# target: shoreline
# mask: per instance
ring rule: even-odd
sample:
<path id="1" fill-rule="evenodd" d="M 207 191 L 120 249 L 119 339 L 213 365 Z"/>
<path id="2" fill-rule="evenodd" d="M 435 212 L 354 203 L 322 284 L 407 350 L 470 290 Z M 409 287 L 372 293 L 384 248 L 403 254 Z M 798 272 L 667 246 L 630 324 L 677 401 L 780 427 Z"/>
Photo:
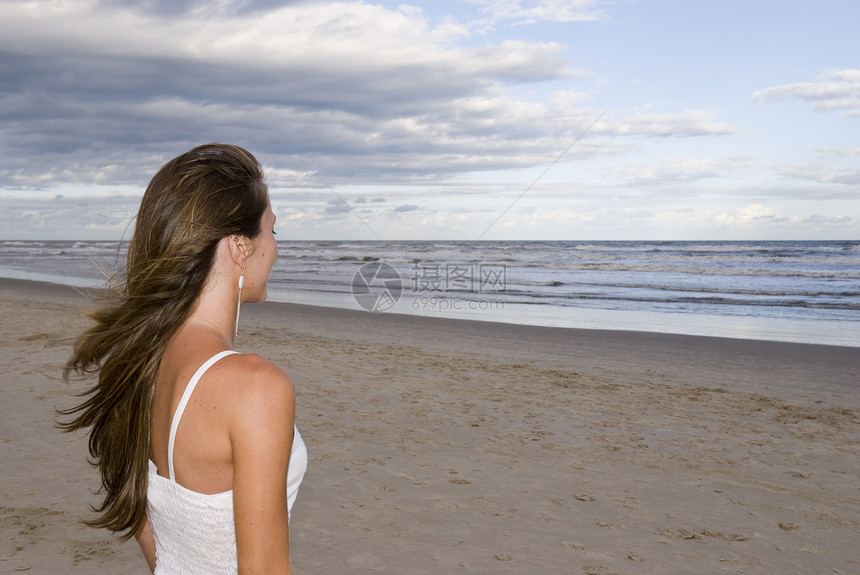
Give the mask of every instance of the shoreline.
<path id="1" fill-rule="evenodd" d="M 654 356 L 654 350 L 671 350 L 674 368 L 701 370 L 701 384 L 725 383 L 718 374 L 724 369 L 764 367 L 774 381 L 781 381 L 781 385 L 771 384 L 745 390 L 785 393 L 810 391 L 798 381 L 814 382 L 813 386 L 828 383 L 834 391 L 846 392 L 845 404 L 860 408 L 860 394 L 855 398 L 850 395 L 860 382 L 860 355 L 857 348 L 847 346 L 624 330 L 555 327 L 407 314 L 373 313 L 365 311 L 282 302 L 267 302 L 243 305 L 236 345 L 238 350 L 251 337 L 264 335 L 267 328 L 261 326 L 273 318 L 284 318 L 284 324 L 275 326 L 288 338 L 287 332 L 291 329 L 314 335 L 379 346 L 397 345 L 407 341 L 420 341 L 421 346 L 442 353 L 461 353 L 463 341 L 500 359 L 514 357 L 519 353 L 559 366 L 567 366 L 572 360 L 586 366 L 596 366 L 622 359 L 625 363 L 638 366 L 645 370 L 660 370 L 662 359 Z M 25 296 L 75 302 L 83 310 L 94 304 L 79 288 L 46 282 L 0 278 L 0 292 L 11 291 Z M 257 329 L 242 329 L 245 322 Z M 300 319 L 295 325 L 290 322 L 292 316 Z M 427 337 L 444 332 L 445 337 Z"/>
<path id="2" fill-rule="evenodd" d="M 599 326 L 607 318 L 618 314 L 630 316 L 637 315 L 633 312 L 622 312 L 587 308 L 577 309 L 584 317 L 578 322 L 585 327 L 566 325 L 551 326 L 541 322 L 529 323 L 519 323 L 506 319 L 454 316 L 442 313 L 429 314 L 395 311 L 376 313 L 367 312 L 356 308 L 313 303 L 298 303 L 281 300 L 273 301 L 271 299 L 262 305 L 274 305 L 295 306 L 299 309 L 320 310 L 331 310 L 378 316 L 418 317 L 433 320 L 470 322 L 490 326 L 496 325 L 511 326 L 516 329 L 523 327 L 602 333 L 652 335 L 684 337 L 700 337 L 741 341 L 782 343 L 831 347 L 860 348 L 860 340 L 850 343 L 822 341 L 822 335 L 818 336 L 819 341 L 801 341 L 790 338 L 770 338 L 751 336 L 714 335 L 711 328 L 683 329 L 673 325 L 671 319 L 679 320 L 678 314 L 651 312 L 638 312 L 642 314 L 651 314 L 656 318 L 663 318 L 664 322 L 663 329 L 631 329 Z M 39 289 L 80 290 L 98 290 L 95 282 L 88 284 L 68 284 L 60 282 L 58 278 L 32 279 L 0 276 L 0 285 L 43 286 Z M 737 319 L 726 316 L 700 316 L 701 323 L 710 320 L 723 326 L 715 331 L 723 330 Z M 772 326 L 769 330 L 760 329 L 757 331 L 773 333 L 779 329 Z M 243 310 L 249 309 L 261 304 L 253 304 Z M 633 322 L 638 324 L 647 323 L 641 320 Z M 797 332 L 799 324 L 792 326 Z M 621 320 L 621 324 L 632 322 Z M 758 318 L 765 324 L 764 318 Z M 690 327 L 693 322 L 686 322 Z M 682 320 L 679 325 L 685 325 Z"/>
<path id="3" fill-rule="evenodd" d="M 243 306 L 236 348 L 265 356 L 289 372 L 297 389 L 297 423 L 308 446 L 311 463 L 292 514 L 291 545 L 296 574 L 390 572 L 408 575 L 430 572 L 512 573 L 669 574 L 727 571 L 753 573 L 857 572 L 856 534 L 860 524 L 860 494 L 851 478 L 860 476 L 860 353 L 848 347 L 650 333 L 542 327 L 365 312 L 279 303 Z M 143 574 L 149 572 L 134 541 L 122 543 L 108 533 L 82 527 L 98 477 L 86 461 L 86 438 L 56 431 L 54 408 L 70 405 L 83 384 L 64 385 L 58 376 L 74 338 L 87 324 L 81 312 L 91 304 L 72 287 L 0 279 L 0 423 L 0 571 Z"/>

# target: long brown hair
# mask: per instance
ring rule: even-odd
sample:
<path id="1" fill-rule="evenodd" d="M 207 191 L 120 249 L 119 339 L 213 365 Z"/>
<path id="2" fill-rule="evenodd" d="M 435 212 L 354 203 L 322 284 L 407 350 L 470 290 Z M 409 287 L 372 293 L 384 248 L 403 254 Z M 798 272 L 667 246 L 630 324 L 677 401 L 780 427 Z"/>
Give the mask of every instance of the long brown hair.
<path id="1" fill-rule="evenodd" d="M 98 382 L 81 395 L 87 398 L 77 406 L 59 413 L 73 418 L 58 425 L 67 432 L 90 427 L 89 451 L 100 472 L 104 501 L 93 509 L 100 514 L 88 524 L 118 532 L 129 529 L 126 538 L 137 532 L 145 518 L 153 391 L 163 353 L 174 333 L 192 314 L 212 266 L 218 243 L 223 237 L 236 234 L 255 239 L 261 232 L 261 218 L 269 202 L 261 165 L 248 151 L 236 146 L 213 144 L 197 147 L 165 164 L 152 179 L 142 199 L 129 249 L 125 279 L 104 306 L 89 314 L 96 324 L 79 337 L 63 374 L 68 383 L 73 373 L 83 376 L 98 373 Z"/>

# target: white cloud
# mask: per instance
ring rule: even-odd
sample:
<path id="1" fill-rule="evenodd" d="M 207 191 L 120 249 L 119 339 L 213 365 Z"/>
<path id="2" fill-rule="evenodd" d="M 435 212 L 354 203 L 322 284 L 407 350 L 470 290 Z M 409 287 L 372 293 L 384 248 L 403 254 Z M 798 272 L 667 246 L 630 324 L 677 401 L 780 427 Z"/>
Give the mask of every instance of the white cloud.
<path id="1" fill-rule="evenodd" d="M 606 12 L 600 7 L 607 2 L 598 0 L 466 0 L 481 7 L 483 11 L 494 20 L 513 21 L 520 24 L 529 24 L 541 21 L 564 22 L 589 21 L 601 20 L 606 18 Z"/>
<path id="2" fill-rule="evenodd" d="M 600 126 L 596 126 L 596 131 L 617 135 L 628 135 L 662 137 L 685 137 L 709 135 L 727 135 L 739 133 L 739 128 L 726 123 L 714 122 L 712 118 L 713 114 L 707 111 L 687 110 L 678 113 L 666 114 L 656 114 L 638 113 L 632 116 L 617 118 L 609 117 L 601 121 Z"/>
<path id="3" fill-rule="evenodd" d="M 787 216 L 777 213 L 773 208 L 765 206 L 761 204 L 750 204 L 746 206 L 729 212 L 722 212 L 715 215 L 714 220 L 723 225 L 733 227 L 747 227 L 764 225 L 788 223 L 792 219 Z"/>
<path id="4" fill-rule="evenodd" d="M 826 225 L 824 226 L 836 225 L 840 226 L 853 224 L 854 220 L 849 216 L 841 216 L 831 217 L 815 214 L 803 219 L 803 224 Z"/>
<path id="5" fill-rule="evenodd" d="M 395 209 L 394 207 L 394 212 L 399 213 L 417 211 L 421 209 L 418 205 L 412 204 L 405 204 L 397 206 Z"/>
<path id="6" fill-rule="evenodd" d="M 783 174 L 788 177 L 812 181 L 824 184 L 839 184 L 851 187 L 846 192 L 860 199 L 860 192 L 857 191 L 860 186 L 860 170 L 853 168 L 842 169 L 837 167 L 832 164 L 814 164 L 810 163 L 788 167 L 783 169 Z"/>
<path id="7" fill-rule="evenodd" d="M 860 148 L 820 148 L 816 151 L 826 157 L 846 158 L 851 159 L 860 157 Z"/>
<path id="8" fill-rule="evenodd" d="M 788 99 L 798 99 L 807 101 L 814 104 L 815 109 L 822 111 L 836 111 L 843 112 L 850 116 L 860 116 L 860 69 L 830 69 L 819 74 L 816 82 L 810 82 L 796 83 L 772 87 L 754 93 L 752 98 L 754 102 L 781 101 Z"/>
<path id="9" fill-rule="evenodd" d="M 154 58 L 207 64 L 251 66 L 256 69 L 278 67 L 286 72 L 313 76 L 320 70 L 352 75 L 389 68 L 396 70 L 418 66 L 470 76 L 474 74 L 522 77 L 554 77 L 563 67 L 562 62 L 546 57 L 557 55 L 562 48 L 557 44 L 507 40 L 497 44 L 467 50 L 439 42 L 439 36 L 418 10 L 388 10 L 381 6 L 356 2 L 316 2 L 293 5 L 266 12 L 240 15 L 218 12 L 207 15 L 181 15 L 144 12 L 92 1 L 63 3 L 37 2 L 38 9 L 30 10 L 31 3 L 14 2 L 2 8 L 0 24 L 4 45 L 27 54 L 54 55 L 60 50 L 67 54 L 91 54 L 99 57 Z M 439 23 L 447 31 L 452 25 L 449 19 Z M 292 81 L 301 82 L 302 76 L 293 76 Z"/>
<path id="10" fill-rule="evenodd" d="M 606 173 L 612 178 L 625 184 L 636 185 L 659 185 L 676 182 L 691 182 L 711 178 L 725 177 L 740 170 L 747 170 L 750 166 L 750 160 L 745 158 L 730 158 L 718 160 L 711 159 L 675 158 L 670 158 L 653 162 L 627 163 L 620 166 L 607 168 Z"/>

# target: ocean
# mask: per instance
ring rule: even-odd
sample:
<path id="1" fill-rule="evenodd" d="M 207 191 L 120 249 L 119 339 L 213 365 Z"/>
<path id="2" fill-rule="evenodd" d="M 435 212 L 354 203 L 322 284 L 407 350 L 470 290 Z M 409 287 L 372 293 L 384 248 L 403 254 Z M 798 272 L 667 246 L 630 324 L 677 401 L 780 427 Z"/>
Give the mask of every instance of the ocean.
<path id="1" fill-rule="evenodd" d="M 572 328 L 626 330 L 826 344 L 860 347 L 860 241 L 665 241 L 279 241 L 279 257 L 270 275 L 269 300 L 369 311 L 373 313 L 396 313 Z M 83 287 L 104 286 L 104 274 L 123 269 L 126 246 L 111 241 L 0 241 L 0 277 L 37 280 Z"/>

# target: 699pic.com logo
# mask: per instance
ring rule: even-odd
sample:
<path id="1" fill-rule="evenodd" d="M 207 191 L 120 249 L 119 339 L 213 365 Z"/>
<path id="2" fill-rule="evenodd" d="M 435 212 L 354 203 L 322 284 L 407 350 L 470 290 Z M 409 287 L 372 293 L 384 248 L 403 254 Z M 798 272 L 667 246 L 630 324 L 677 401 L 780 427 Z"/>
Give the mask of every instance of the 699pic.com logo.
<path id="1" fill-rule="evenodd" d="M 403 287 L 401 276 L 396 269 L 384 262 L 371 262 L 364 265 L 355 273 L 352 283 L 352 292 L 355 300 L 363 309 L 373 312 L 384 312 L 394 307 L 400 299 Z"/>

